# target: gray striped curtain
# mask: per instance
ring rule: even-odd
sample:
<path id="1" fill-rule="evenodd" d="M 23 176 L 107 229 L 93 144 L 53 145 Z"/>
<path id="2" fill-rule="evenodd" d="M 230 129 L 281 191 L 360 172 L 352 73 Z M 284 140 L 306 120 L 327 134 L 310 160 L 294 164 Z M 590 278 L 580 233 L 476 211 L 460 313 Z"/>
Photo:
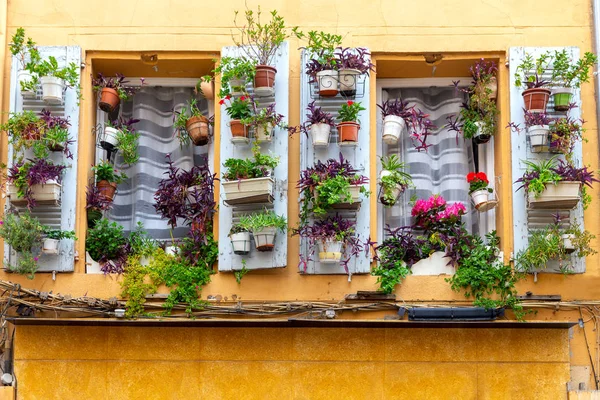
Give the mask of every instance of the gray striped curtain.
<path id="1" fill-rule="evenodd" d="M 446 116 L 457 114 L 464 99 L 463 92 L 458 92 L 452 87 L 432 87 L 430 88 L 406 88 L 388 89 L 384 91 L 384 98 L 392 99 L 401 98 L 430 115 L 430 119 L 437 128 L 428 138 L 427 142 L 431 145 L 427 151 L 416 151 L 409 135 L 404 135 L 400 145 L 387 149 L 389 154 L 396 154 L 403 160 L 416 188 L 407 190 L 402 201 L 396 206 L 384 210 L 385 222 L 393 226 L 405 226 L 411 224 L 411 207 L 408 203 L 411 198 L 426 199 L 435 194 L 441 194 L 449 203 L 460 202 L 466 206 L 468 212 L 462 219 L 470 232 L 477 232 L 478 214 L 472 205 L 468 191 L 469 187 L 465 176 L 474 169 L 473 146 L 471 140 L 465 140 L 462 136 L 457 139 L 456 132 L 450 131 L 445 127 L 447 123 Z"/>
<path id="2" fill-rule="evenodd" d="M 122 117 L 141 120 L 134 127 L 140 132 L 139 147 L 140 158 L 137 164 L 127 167 L 119 153 L 114 164 L 127 175 L 128 179 L 119 186 L 109 218 L 122 225 L 126 233 L 134 229 L 138 221 L 142 222 L 146 231 L 155 239 L 170 240 L 172 234 L 174 238 L 184 237 L 189 228 L 180 224 L 171 233 L 169 225 L 154 210 L 154 195 L 160 180 L 164 178 L 167 170 L 166 157 L 169 153 L 176 166 L 182 169 L 189 169 L 194 165 L 206 164 L 208 159 L 208 146 L 195 146 L 191 144 L 182 148 L 174 132 L 172 110 L 180 110 L 194 96 L 191 88 L 144 87 L 122 106 Z M 206 114 L 208 110 L 207 100 L 198 100 L 198 107 Z"/>

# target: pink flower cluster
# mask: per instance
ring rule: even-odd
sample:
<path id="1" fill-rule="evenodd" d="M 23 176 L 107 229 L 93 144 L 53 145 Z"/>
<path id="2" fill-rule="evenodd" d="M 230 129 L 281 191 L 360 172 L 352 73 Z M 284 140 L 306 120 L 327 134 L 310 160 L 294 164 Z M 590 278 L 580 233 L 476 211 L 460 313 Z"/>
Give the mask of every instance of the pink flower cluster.
<path id="1" fill-rule="evenodd" d="M 460 217 L 466 213 L 466 207 L 461 203 L 455 203 L 448 205 L 446 201 L 442 196 L 434 195 L 427 200 L 421 199 L 417 200 L 411 211 L 412 216 L 416 218 L 416 225 L 426 229 L 446 223 L 455 223 L 460 221 Z"/>
<path id="2" fill-rule="evenodd" d="M 411 212 L 412 216 L 416 216 L 430 212 L 432 209 L 444 207 L 446 203 L 445 199 L 441 196 L 437 195 L 433 195 L 428 200 L 420 199 L 416 201 Z"/>
<path id="3" fill-rule="evenodd" d="M 446 209 L 437 214 L 436 217 L 437 220 L 449 220 L 458 221 L 462 215 L 466 214 L 466 207 L 461 203 L 454 203 L 446 207 Z"/>

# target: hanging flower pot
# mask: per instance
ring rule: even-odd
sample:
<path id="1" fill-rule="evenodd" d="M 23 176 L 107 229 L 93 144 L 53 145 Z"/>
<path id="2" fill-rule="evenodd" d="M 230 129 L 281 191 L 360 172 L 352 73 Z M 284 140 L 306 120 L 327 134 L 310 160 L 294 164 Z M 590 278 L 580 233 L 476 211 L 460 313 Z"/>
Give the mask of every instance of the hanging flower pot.
<path id="1" fill-rule="evenodd" d="M 113 182 L 110 182 L 106 180 L 100 180 L 96 185 L 99 191 L 108 201 L 112 202 L 114 198 L 116 190 L 117 190 L 117 184 Z"/>
<path id="2" fill-rule="evenodd" d="M 573 242 L 575 239 L 575 235 L 573 234 L 562 234 L 561 237 L 563 241 L 563 246 L 566 253 L 569 254 L 575 251 L 575 248 Z"/>
<path id="3" fill-rule="evenodd" d="M 237 77 L 230 79 L 229 84 L 231 91 L 231 95 L 234 96 L 240 96 L 244 94 L 246 86 L 246 81 L 248 80 L 244 77 Z"/>
<path id="4" fill-rule="evenodd" d="M 477 126 L 477 130 L 474 135 L 472 139 L 473 143 L 476 144 L 482 144 L 487 143 L 491 139 L 491 135 L 489 133 L 485 133 L 483 127 L 484 129 L 484 123 L 481 121 L 475 122 L 475 124 Z"/>
<path id="5" fill-rule="evenodd" d="M 274 241 L 277 229 L 274 227 L 265 227 L 260 229 L 254 230 L 252 233 L 254 238 L 256 249 L 263 252 L 268 251 L 272 251 L 274 247 Z"/>
<path id="6" fill-rule="evenodd" d="M 111 151 L 114 149 L 118 142 L 117 137 L 118 130 L 114 128 L 106 126 L 104 130 L 104 135 L 101 139 L 100 144 L 102 148 L 106 150 Z"/>
<path id="7" fill-rule="evenodd" d="M 379 180 L 380 184 L 379 195 L 379 199 L 381 203 L 387 206 L 391 206 L 395 205 L 404 190 L 404 186 L 399 183 L 392 187 L 386 187 L 382 182 L 382 178 L 393 174 L 393 172 L 385 169 L 380 171 Z"/>
<path id="8" fill-rule="evenodd" d="M 527 128 L 527 133 L 530 139 L 531 151 L 534 153 L 542 152 L 543 151 L 547 151 L 549 144 L 549 133 L 550 129 L 548 125 L 535 125 Z"/>
<path id="9" fill-rule="evenodd" d="M 254 92 L 256 96 L 261 97 L 268 97 L 273 96 L 275 91 L 274 88 L 276 74 L 277 70 L 274 67 L 266 65 L 256 65 L 256 73 L 254 79 Z"/>
<path id="10" fill-rule="evenodd" d="M 361 125 L 355 122 L 348 121 L 350 122 L 342 122 L 337 125 L 337 127 L 340 139 L 340 142 L 358 142 L 358 133 Z"/>
<path id="11" fill-rule="evenodd" d="M 339 69 L 339 90 L 341 95 L 347 97 L 356 96 L 357 82 L 361 74 L 361 71 L 357 69 Z"/>
<path id="12" fill-rule="evenodd" d="M 58 252 L 59 240 L 55 239 L 45 238 L 43 241 L 42 249 L 42 253 L 50 255 L 54 255 L 58 254 Z"/>
<path id="13" fill-rule="evenodd" d="M 545 189 L 540 195 L 536 197 L 534 192 L 528 192 L 528 200 L 530 208 L 539 209 L 572 209 L 577 206 L 580 200 L 580 191 L 581 183 L 579 182 L 567 181 L 559 181 L 556 185 L 548 184 Z"/>
<path id="14" fill-rule="evenodd" d="M 323 97 L 335 97 L 338 93 L 338 70 L 324 70 L 317 72 L 316 77 L 317 82 L 318 86 L 319 95 Z"/>
<path id="15" fill-rule="evenodd" d="M 248 132 L 248 128 L 246 125 L 242 124 L 241 120 L 231 120 L 229 123 L 232 136 L 233 139 L 244 139 L 244 140 L 248 138 L 249 137 Z"/>
<path id="16" fill-rule="evenodd" d="M 342 253 L 343 242 L 329 239 L 329 240 L 318 240 L 319 260 L 322 263 L 339 263 L 341 259 Z"/>
<path id="17" fill-rule="evenodd" d="M 383 129 L 383 134 L 382 139 L 386 144 L 390 145 L 394 145 L 398 143 L 402 133 L 406 127 L 406 123 L 403 118 L 395 115 L 388 115 L 384 118 Z"/>
<path id="18" fill-rule="evenodd" d="M 313 146 L 326 146 L 329 144 L 329 140 L 331 129 L 331 125 L 324 123 L 317 123 L 311 125 L 310 130 L 312 141 Z"/>
<path id="19" fill-rule="evenodd" d="M 272 124 L 260 124 L 256 126 L 255 127 L 255 139 L 259 142 L 271 142 L 273 137 L 273 129 L 274 129 Z"/>
<path id="20" fill-rule="evenodd" d="M 480 212 L 485 212 L 492 209 L 496 207 L 498 202 L 496 201 L 495 196 L 493 192 L 489 192 L 488 189 L 481 189 L 470 193 L 473 203 L 476 209 Z"/>
<path id="21" fill-rule="evenodd" d="M 32 74 L 27 70 L 20 70 L 17 75 L 17 79 L 18 87 L 22 88 L 21 82 L 22 83 L 27 83 L 31 82 L 34 78 Z M 34 90 L 21 90 L 21 93 L 22 97 L 27 98 L 31 98 L 36 96 L 36 91 Z"/>
<path id="22" fill-rule="evenodd" d="M 117 108 L 120 103 L 120 98 L 118 93 L 114 88 L 104 87 L 101 92 L 99 107 L 102 111 L 104 111 L 108 113 L 113 111 Z"/>
<path id="23" fill-rule="evenodd" d="M 249 232 L 240 232 L 238 233 L 234 233 L 229 235 L 231 242 L 234 254 L 241 255 L 246 255 L 250 253 L 251 249 L 251 237 Z"/>
<path id="24" fill-rule="evenodd" d="M 101 219 L 102 217 L 102 213 L 100 210 L 91 208 L 87 210 L 87 214 L 88 228 L 92 230 L 95 226 L 97 221 Z"/>
<path id="25" fill-rule="evenodd" d="M 490 92 L 489 97 L 492 100 L 496 100 L 497 98 L 498 87 L 497 83 L 497 79 L 495 76 L 491 76 L 490 80 L 486 85 L 486 89 Z"/>
<path id="26" fill-rule="evenodd" d="M 201 146 L 206 145 L 209 141 L 209 136 L 210 132 L 208 119 L 203 116 L 192 116 L 187 120 L 186 125 L 186 130 L 193 142 L 197 146 Z"/>
<path id="27" fill-rule="evenodd" d="M 40 80 L 42 87 L 42 98 L 45 102 L 53 104 L 58 104 L 63 102 L 63 96 L 64 82 L 62 79 L 52 76 L 42 76 Z"/>
<path id="28" fill-rule="evenodd" d="M 202 81 L 200 84 L 200 92 L 203 97 L 208 100 L 213 100 L 214 98 L 214 82 L 212 79 L 210 82 Z"/>
<path id="29" fill-rule="evenodd" d="M 573 89 L 566 87 L 556 88 L 552 90 L 555 111 L 559 111 L 563 112 L 569 110 L 569 105 L 571 102 L 572 97 L 574 93 Z"/>
<path id="30" fill-rule="evenodd" d="M 551 92 L 549 89 L 543 88 L 531 88 L 525 90 L 522 94 L 524 101 L 526 110 L 534 112 L 538 112 L 542 113 L 546 111 L 546 108 Z"/>

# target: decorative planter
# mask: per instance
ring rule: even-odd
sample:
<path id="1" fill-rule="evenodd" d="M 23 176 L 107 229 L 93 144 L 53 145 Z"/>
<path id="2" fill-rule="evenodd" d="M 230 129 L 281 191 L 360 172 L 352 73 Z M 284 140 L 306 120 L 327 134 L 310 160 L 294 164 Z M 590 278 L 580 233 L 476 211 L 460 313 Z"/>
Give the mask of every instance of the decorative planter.
<path id="1" fill-rule="evenodd" d="M 338 71 L 334 70 L 325 70 L 317 72 L 316 77 L 318 88 L 319 95 L 323 97 L 335 97 L 338 93 Z"/>
<path id="2" fill-rule="evenodd" d="M 117 137 L 118 130 L 114 128 L 106 126 L 104 130 L 104 134 L 100 141 L 100 144 L 102 148 L 109 151 L 113 151 L 118 142 Z"/>
<path id="3" fill-rule="evenodd" d="M 209 140 L 209 136 L 210 132 L 208 120 L 205 116 L 192 116 L 187 120 L 186 125 L 186 130 L 193 142 L 197 146 L 202 146 L 207 144 Z"/>
<path id="4" fill-rule="evenodd" d="M 529 207 L 535 209 L 573 209 L 580 202 L 580 190 L 581 182 L 559 181 L 556 185 L 548 184 L 540 196 L 536 198 L 533 193 L 529 193 L 528 196 Z"/>
<path id="5" fill-rule="evenodd" d="M 274 247 L 274 242 L 277 229 L 274 227 L 264 227 L 264 228 L 256 230 L 252 232 L 254 238 L 256 249 L 259 251 L 272 251 Z"/>
<path id="6" fill-rule="evenodd" d="M 201 185 L 194 185 L 196 186 L 191 186 L 186 189 L 186 195 L 187 199 L 190 204 L 195 204 L 197 203 L 195 195 L 196 190 L 199 194 L 201 190 Z"/>
<path id="7" fill-rule="evenodd" d="M 229 124 L 232 136 L 232 142 L 241 141 L 247 142 L 249 136 L 248 131 L 248 127 L 240 122 L 242 120 L 230 120 Z"/>
<path id="8" fill-rule="evenodd" d="M 266 65 L 257 65 L 254 80 L 254 94 L 259 97 L 268 97 L 273 96 L 275 91 L 274 88 L 276 74 L 277 70 L 274 67 Z"/>
<path id="9" fill-rule="evenodd" d="M 273 130 L 274 128 L 272 124 L 267 124 L 265 125 L 261 124 L 256 126 L 255 126 L 254 130 L 255 136 L 254 134 L 255 138 L 258 142 L 271 142 L 273 137 Z"/>
<path id="10" fill-rule="evenodd" d="M 102 111 L 104 111 L 108 113 L 113 111 L 119 106 L 120 102 L 120 98 L 118 93 L 115 89 L 106 87 L 102 89 L 100 98 L 99 107 Z"/>
<path id="11" fill-rule="evenodd" d="M 240 96 L 244 94 L 246 90 L 246 81 L 247 81 L 246 77 L 238 77 L 230 79 L 229 84 L 231 91 L 231 95 L 234 96 Z"/>
<path id="12" fill-rule="evenodd" d="M 108 201 L 112 202 L 114 198 L 117 187 L 117 184 L 113 182 L 110 182 L 106 180 L 102 180 L 96 183 L 96 185 L 99 191 L 107 200 Z"/>
<path id="13" fill-rule="evenodd" d="M 42 98 L 45 102 L 49 103 L 56 104 L 62 103 L 63 97 L 64 81 L 62 79 L 51 76 L 42 76 L 40 80 L 42 87 Z"/>
<path id="14" fill-rule="evenodd" d="M 338 132 L 339 134 L 339 138 L 340 142 L 358 142 L 358 132 L 360 128 L 360 124 L 351 121 L 349 122 L 342 122 L 337 125 Z"/>
<path id="15" fill-rule="evenodd" d="M 563 87 L 561 88 L 556 88 L 552 90 L 553 97 L 554 101 L 554 107 L 555 111 L 568 111 L 571 100 L 574 93 L 574 89 Z"/>
<path id="16" fill-rule="evenodd" d="M 58 253 L 59 240 L 55 239 L 45 238 L 43 241 L 42 249 L 42 253 L 50 255 L 57 255 Z"/>
<path id="17" fill-rule="evenodd" d="M 575 235 L 571 234 L 562 234 L 561 237 L 563 241 L 563 246 L 565 250 L 566 253 L 571 253 L 575 251 L 575 249 L 573 243 L 574 238 L 575 240 Z"/>
<path id="18" fill-rule="evenodd" d="M 491 76 L 490 81 L 486 86 L 486 90 L 487 88 L 490 92 L 490 96 L 489 94 L 490 99 L 495 100 L 496 100 L 497 96 L 498 87 L 497 84 L 497 79 L 496 77 L 492 77 Z"/>
<path id="19" fill-rule="evenodd" d="M 245 179 L 237 181 L 224 181 L 222 182 L 225 201 L 231 204 L 249 204 L 267 201 L 272 197 L 273 193 L 274 182 L 271 177 L 263 177 L 261 178 Z"/>
<path id="20" fill-rule="evenodd" d="M 356 69 L 339 69 L 339 90 L 341 95 L 348 97 L 355 96 L 357 87 L 357 81 L 362 72 Z"/>
<path id="21" fill-rule="evenodd" d="M 331 125 L 324 123 L 318 123 L 316 124 L 312 124 L 310 129 L 312 140 L 313 146 L 326 146 L 329 144 L 329 140 L 331 129 Z"/>
<path id="22" fill-rule="evenodd" d="M 25 83 L 29 83 L 33 80 L 33 76 L 29 71 L 25 70 L 20 70 L 17 75 L 17 79 L 18 87 L 21 88 L 21 82 Z M 27 98 L 31 98 L 36 96 L 36 91 L 34 90 L 21 90 L 21 93 L 22 97 Z"/>
<path id="23" fill-rule="evenodd" d="M 93 229 L 95 226 L 98 220 L 102 219 L 102 213 L 100 210 L 96 209 L 88 209 L 87 212 L 88 229 Z"/>
<path id="24" fill-rule="evenodd" d="M 202 81 L 200 84 L 200 92 L 203 97 L 208 100 L 213 100 L 214 98 L 214 81 L 210 80 L 212 81 L 208 82 Z"/>
<path id="25" fill-rule="evenodd" d="M 525 105 L 525 109 L 529 111 L 534 112 L 542 113 L 546 111 L 546 108 L 551 92 L 549 89 L 543 88 L 533 88 L 527 89 L 522 93 Z"/>
<path id="26" fill-rule="evenodd" d="M 536 125 L 528 128 L 527 133 L 530 139 L 531 152 L 536 153 L 548 150 L 549 142 L 549 133 L 550 129 L 548 125 Z"/>
<path id="27" fill-rule="evenodd" d="M 341 259 L 342 255 L 343 242 L 339 241 L 331 240 L 318 240 L 319 259 L 320 263 L 339 263 Z"/>
<path id="28" fill-rule="evenodd" d="M 251 249 L 251 237 L 249 232 L 242 232 L 229 235 L 231 242 L 234 254 L 241 255 L 246 255 L 250 253 Z"/>
<path id="29" fill-rule="evenodd" d="M 43 184 L 36 184 L 31 186 L 32 196 L 38 204 L 56 204 L 60 201 L 61 185 L 55 180 L 50 180 Z M 18 197 L 18 190 L 13 184 L 9 184 L 8 189 L 8 196 L 10 199 L 12 204 L 21 204 L 26 203 L 26 199 Z"/>
<path id="30" fill-rule="evenodd" d="M 389 115 L 384 118 L 383 127 L 383 133 L 382 138 L 383 142 L 389 145 L 395 145 L 398 143 L 403 131 L 406 127 L 406 121 L 401 117 L 393 115 Z"/>
<path id="31" fill-rule="evenodd" d="M 486 189 L 482 189 L 470 193 L 473 203 L 476 209 L 480 212 L 485 212 L 492 209 L 496 207 L 498 203 L 493 192 L 490 192 Z"/>
<path id="32" fill-rule="evenodd" d="M 489 141 L 492 135 L 483 133 L 483 127 L 484 123 L 480 121 L 474 123 L 477 127 L 477 130 L 472 139 L 473 143 L 476 144 L 483 144 L 489 142 Z"/>

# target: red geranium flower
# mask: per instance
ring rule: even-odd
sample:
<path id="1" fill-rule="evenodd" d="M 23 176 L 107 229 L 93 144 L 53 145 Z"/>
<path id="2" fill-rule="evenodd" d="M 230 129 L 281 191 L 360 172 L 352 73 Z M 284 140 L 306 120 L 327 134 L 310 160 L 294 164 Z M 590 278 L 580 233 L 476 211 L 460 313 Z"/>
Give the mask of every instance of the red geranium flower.
<path id="1" fill-rule="evenodd" d="M 468 173 L 466 178 L 468 183 L 470 183 L 476 178 L 476 174 L 475 172 L 472 172 Z"/>
<path id="2" fill-rule="evenodd" d="M 228 100 L 232 99 L 231 98 L 230 94 L 229 96 L 228 94 L 225 99 Z"/>
<path id="3" fill-rule="evenodd" d="M 348 102 L 347 100 L 347 105 L 350 106 L 354 104 L 354 102 L 350 100 Z"/>
<path id="4" fill-rule="evenodd" d="M 223 105 L 225 102 L 224 98 L 223 100 L 222 98 L 219 102 L 220 105 Z"/>
<path id="5" fill-rule="evenodd" d="M 487 183 L 489 183 L 488 179 L 485 173 L 483 172 L 478 172 L 476 175 L 477 178 Z"/>
<path id="6" fill-rule="evenodd" d="M 241 96 L 240 99 L 240 101 L 245 101 L 246 99 L 246 97 L 245 96 Z"/>

